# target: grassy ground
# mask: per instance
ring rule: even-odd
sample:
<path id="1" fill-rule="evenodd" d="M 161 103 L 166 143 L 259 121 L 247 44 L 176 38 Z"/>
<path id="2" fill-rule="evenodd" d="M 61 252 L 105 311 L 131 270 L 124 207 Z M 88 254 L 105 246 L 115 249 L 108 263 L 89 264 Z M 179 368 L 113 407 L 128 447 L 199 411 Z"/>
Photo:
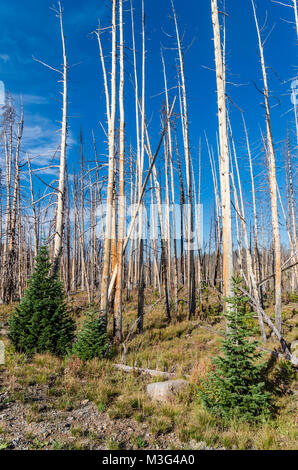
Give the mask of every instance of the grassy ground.
<path id="1" fill-rule="evenodd" d="M 133 335 L 127 342 L 127 365 L 173 372 L 180 378 L 187 378 L 190 384 L 186 392 L 179 394 L 165 404 L 153 403 L 146 394 L 146 384 L 164 379 L 119 371 L 114 368 L 113 364 L 121 361 L 123 350 L 112 345 L 110 360 L 94 360 L 84 363 L 74 357 L 60 359 L 47 354 L 37 355 L 29 362 L 24 355 L 15 353 L 4 333 L 2 337 L 6 346 L 6 364 L 0 368 L 0 449 L 11 448 L 77 449 L 98 448 L 116 449 L 121 448 L 175 448 L 278 449 L 297 449 L 297 392 L 294 372 L 287 362 L 271 360 L 269 355 L 265 356 L 268 360 L 268 383 L 272 390 L 278 413 L 271 419 L 258 425 L 235 422 L 225 426 L 205 411 L 197 395 L 197 386 L 212 367 L 211 357 L 219 352 L 220 336 L 207 328 L 222 332 L 224 326 L 220 317 L 220 310 L 217 296 L 207 290 L 204 294 L 204 310 L 190 322 L 185 319 L 187 313 L 180 311 L 169 325 L 165 318 L 164 309 L 155 292 L 147 291 L 143 335 Z M 289 342 L 297 338 L 297 303 L 288 298 L 283 313 L 284 328 Z M 127 336 L 136 317 L 137 299 L 133 298 L 125 303 L 124 326 L 124 336 Z M 80 326 L 86 313 L 84 295 L 74 297 L 70 303 L 76 321 Z M 12 307 L 0 306 L 0 321 L 4 327 Z M 265 346 L 269 349 L 278 348 L 277 344 L 271 338 Z M 267 311 L 272 314 L 272 306 L 268 305 Z"/>

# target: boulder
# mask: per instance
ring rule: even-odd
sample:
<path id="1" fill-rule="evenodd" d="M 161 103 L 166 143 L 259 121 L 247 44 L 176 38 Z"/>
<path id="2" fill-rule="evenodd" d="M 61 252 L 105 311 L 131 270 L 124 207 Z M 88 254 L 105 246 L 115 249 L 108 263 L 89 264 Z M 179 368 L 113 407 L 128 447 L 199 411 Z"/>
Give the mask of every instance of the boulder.
<path id="1" fill-rule="evenodd" d="M 296 340 L 291 343 L 291 347 L 289 348 L 291 348 L 291 352 L 293 352 L 297 350 L 298 350 L 298 340 Z"/>
<path id="2" fill-rule="evenodd" d="M 150 383 L 152 384 L 147 385 L 147 392 L 151 399 L 159 401 L 165 401 L 167 400 L 176 393 L 180 391 L 188 385 L 188 382 L 184 380 L 167 380 L 169 381 Z"/>
<path id="3" fill-rule="evenodd" d="M 292 363 L 294 363 L 297 367 L 298 365 L 298 348 L 296 349 L 292 352 Z"/>

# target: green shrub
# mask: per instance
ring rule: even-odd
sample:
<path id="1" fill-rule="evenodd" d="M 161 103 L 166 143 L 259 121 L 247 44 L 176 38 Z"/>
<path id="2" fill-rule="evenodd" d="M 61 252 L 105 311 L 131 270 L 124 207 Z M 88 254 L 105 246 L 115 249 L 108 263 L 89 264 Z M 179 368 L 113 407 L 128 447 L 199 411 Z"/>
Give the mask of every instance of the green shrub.
<path id="1" fill-rule="evenodd" d="M 277 373 L 276 381 L 280 381 L 287 385 L 291 384 L 291 382 L 297 379 L 297 372 L 294 368 L 290 361 L 286 360 L 280 360 L 279 363 Z"/>
<path id="2" fill-rule="evenodd" d="M 34 272 L 29 281 L 29 285 L 20 304 L 11 316 L 9 320 L 9 336 L 16 350 L 31 355 L 36 352 L 39 353 L 49 352 L 61 356 L 65 355 L 70 349 L 74 336 L 75 325 L 67 310 L 65 302 L 65 297 L 61 282 L 55 277 L 50 274 L 51 264 L 50 264 L 48 251 L 46 247 L 42 247 L 39 252 L 36 261 Z"/>
<path id="3" fill-rule="evenodd" d="M 99 318 L 97 313 L 93 312 L 89 312 L 81 330 L 78 335 L 77 341 L 73 344 L 73 354 L 75 355 L 84 361 L 90 360 L 96 358 L 101 358 L 105 357 L 108 347 L 108 339 L 106 333 L 104 324 L 101 318 Z"/>
<path id="4" fill-rule="evenodd" d="M 270 408 L 270 394 L 265 389 L 265 384 L 262 378 L 263 363 L 258 363 L 262 354 L 256 351 L 258 342 L 249 339 L 253 332 L 250 326 L 251 313 L 247 307 L 249 299 L 243 295 L 240 289 L 240 279 L 234 279 L 234 296 L 226 300 L 230 306 L 225 313 L 227 321 L 227 328 L 226 339 L 222 341 L 222 356 L 213 359 L 215 370 L 209 374 L 208 378 L 202 382 L 199 394 L 205 406 L 210 412 L 223 418 L 230 418 L 235 417 L 250 421 L 256 420 L 262 415 L 268 415 Z"/>

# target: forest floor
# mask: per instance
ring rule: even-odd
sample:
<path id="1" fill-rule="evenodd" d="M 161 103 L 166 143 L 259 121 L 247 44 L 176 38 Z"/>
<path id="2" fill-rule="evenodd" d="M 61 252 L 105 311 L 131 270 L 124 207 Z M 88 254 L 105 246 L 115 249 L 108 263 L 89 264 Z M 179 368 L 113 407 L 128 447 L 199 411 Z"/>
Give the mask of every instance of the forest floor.
<path id="1" fill-rule="evenodd" d="M 113 365 L 122 361 L 123 348 L 112 346 L 109 359 L 83 362 L 73 357 L 61 359 L 48 354 L 39 354 L 29 361 L 24 355 L 15 353 L 7 337 L 7 320 L 14 306 L 0 306 L 0 339 L 4 341 L 6 349 L 6 365 L 0 365 L 0 449 L 155 449 L 297 449 L 297 398 L 298 392 L 295 373 L 289 363 L 264 353 L 264 359 L 268 360 L 267 382 L 272 391 L 277 412 L 271 419 L 254 425 L 234 421 L 227 426 L 207 413 L 198 397 L 197 388 L 212 366 L 211 357 L 217 355 L 224 326 L 220 313 L 220 298 L 209 290 L 203 292 L 203 310 L 190 321 L 186 320 L 186 312 L 181 311 L 173 317 L 171 323 L 167 322 L 163 306 L 156 292 L 147 290 L 143 335 L 132 335 L 127 342 L 126 365 L 148 368 L 174 373 L 179 378 L 187 378 L 190 387 L 165 403 L 153 402 L 146 393 L 146 385 L 165 378 L 119 371 Z M 290 297 L 284 300 L 283 312 L 284 334 L 289 343 L 298 338 L 298 305 Z M 69 304 L 78 325 L 82 323 L 87 312 L 85 295 L 81 294 L 72 297 Z M 124 338 L 128 335 L 136 317 L 137 299 L 133 296 L 124 306 Z M 265 347 L 270 350 L 279 349 L 279 344 L 270 337 Z M 273 316 L 273 307 L 268 303 L 267 313 Z"/>

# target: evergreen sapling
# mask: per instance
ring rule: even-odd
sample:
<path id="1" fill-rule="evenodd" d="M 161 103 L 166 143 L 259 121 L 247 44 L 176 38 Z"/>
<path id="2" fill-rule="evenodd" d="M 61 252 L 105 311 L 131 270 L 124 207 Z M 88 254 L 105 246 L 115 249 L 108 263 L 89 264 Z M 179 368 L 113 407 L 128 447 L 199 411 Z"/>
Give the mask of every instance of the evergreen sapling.
<path id="1" fill-rule="evenodd" d="M 77 341 L 73 344 L 73 354 L 75 355 L 84 361 L 89 360 L 95 358 L 101 358 L 105 357 L 108 347 L 108 341 L 103 320 L 93 311 L 89 312 L 81 330 L 78 335 Z"/>
<path id="2" fill-rule="evenodd" d="M 213 359 L 214 369 L 209 375 L 198 392 L 206 408 L 216 415 L 227 419 L 235 417 L 252 422 L 262 416 L 268 416 L 270 412 L 270 393 L 265 390 L 265 384 L 261 374 L 265 364 L 259 361 L 262 355 L 257 349 L 258 342 L 249 338 L 253 333 L 252 323 L 253 325 L 252 314 L 249 308 L 249 299 L 243 295 L 239 288 L 242 279 L 233 279 L 233 286 L 234 296 L 226 299 L 230 307 L 225 313 L 227 324 L 226 338 L 222 342 L 222 355 Z"/>
<path id="3" fill-rule="evenodd" d="M 39 251 L 36 261 L 34 271 L 29 281 L 28 287 L 20 304 L 15 310 L 10 318 L 9 323 L 10 329 L 9 336 L 17 351 L 29 354 L 48 352 L 61 356 L 65 355 L 70 350 L 74 335 L 75 325 L 67 310 L 64 293 L 61 282 L 54 276 L 50 274 L 51 265 L 47 248 L 44 245 Z"/>

